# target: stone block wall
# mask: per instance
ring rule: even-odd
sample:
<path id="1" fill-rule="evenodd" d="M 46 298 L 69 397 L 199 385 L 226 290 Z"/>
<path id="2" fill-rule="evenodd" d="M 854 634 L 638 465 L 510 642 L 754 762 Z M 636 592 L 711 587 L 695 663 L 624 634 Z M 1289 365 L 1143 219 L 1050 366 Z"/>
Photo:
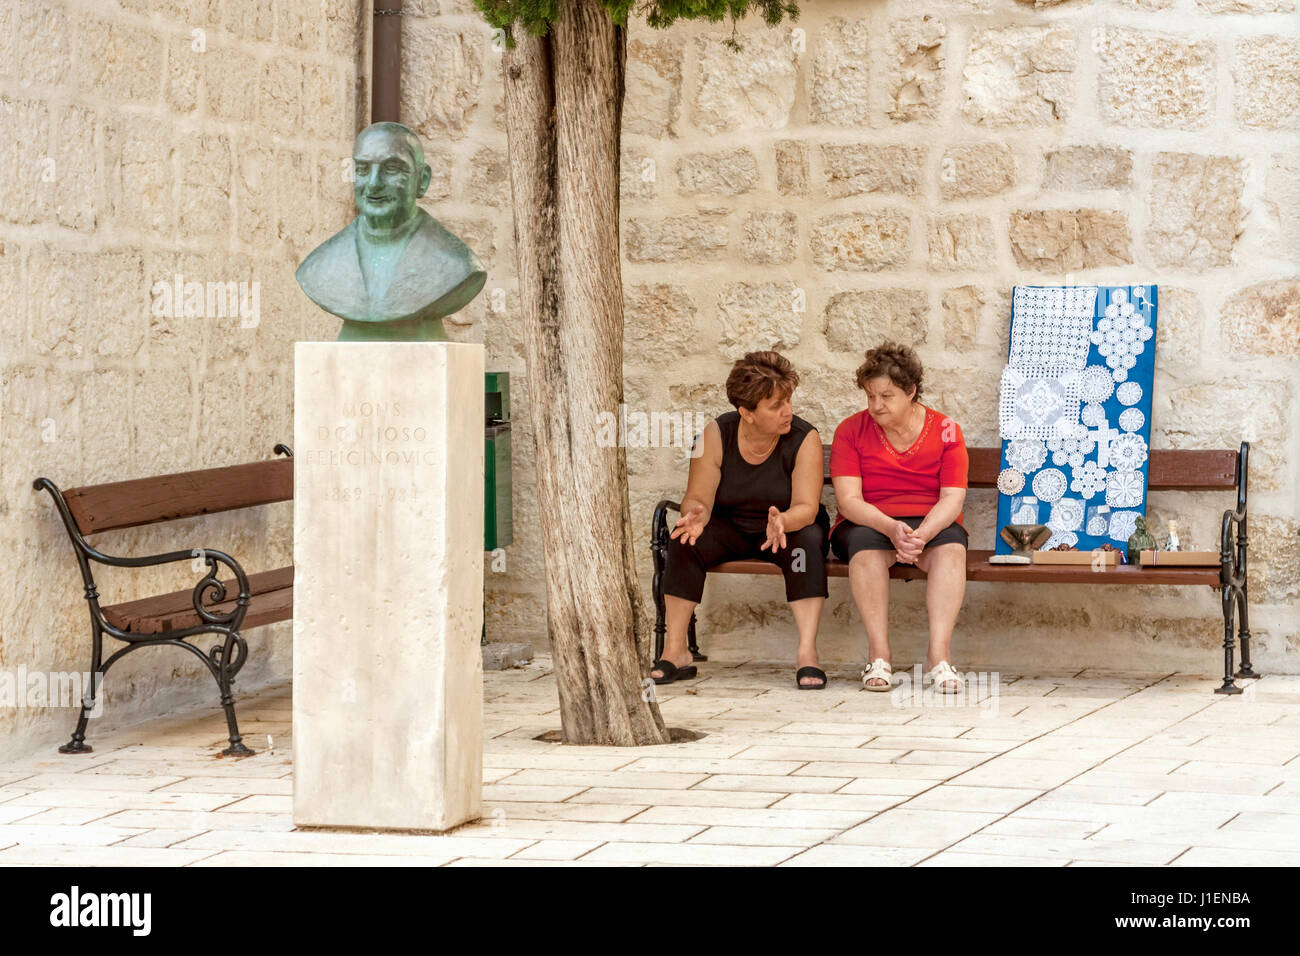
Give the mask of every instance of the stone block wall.
<path id="1" fill-rule="evenodd" d="M 1252 624 L 1264 670 L 1300 672 L 1297 373 L 1300 369 L 1300 166 L 1300 29 L 1293 0 L 950 0 L 921 4 L 881 0 L 819 0 L 803 4 L 801 21 L 771 31 L 753 19 L 740 26 L 734 52 L 726 25 L 630 26 L 622 208 L 628 411 L 717 414 L 728 409 L 721 388 L 731 360 L 751 348 L 780 348 L 804 375 L 794 406 L 829 439 L 837 422 L 865 405 L 851 375 L 865 349 L 886 336 L 912 343 L 927 364 L 929 403 L 960 421 L 971 445 L 996 444 L 996 390 L 1007 347 L 1010 289 L 1014 283 L 1155 283 L 1161 288 L 1153 442 L 1156 448 L 1231 448 L 1252 440 Z M 433 210 L 458 224 L 489 260 L 488 290 L 455 327 L 457 337 L 487 343 L 490 366 L 515 373 L 515 537 L 503 572 L 487 572 L 489 637 L 539 640 L 544 598 L 524 369 L 518 330 L 499 52 L 468 0 L 439 0 L 408 21 L 407 118 L 440 152 Z M 1216 671 L 1223 634 L 1218 596 L 1210 590 L 972 585 L 955 640 L 958 665 Z M 776 578 L 714 580 L 702 606 L 702 642 L 718 658 L 788 658 L 794 633 Z M 679 447 L 628 449 L 634 519 L 646 545 L 639 571 L 649 587 L 649 515 L 659 497 L 681 495 L 687 466 Z M 1180 518 L 1184 539 L 1214 549 L 1228 494 L 1152 493 L 1153 523 Z M 824 659 L 860 660 L 866 645 L 845 581 L 834 581 L 822 632 Z M 893 585 L 895 662 L 924 653 L 925 616 L 922 586 Z M 975 547 L 993 547 L 994 493 L 974 490 L 966 510 Z"/>
<path id="2" fill-rule="evenodd" d="M 0 189 L 0 574 L 0 672 L 86 671 L 89 660 L 89 619 L 74 555 L 49 498 L 30 487 L 38 475 L 65 487 L 271 458 L 274 443 L 292 440 L 292 342 L 334 337 L 338 325 L 300 294 L 292 274 L 304 254 L 352 217 L 351 188 L 342 173 L 360 117 L 359 59 L 365 24 L 360 0 L 8 0 L 0 5 Z M 135 555 L 198 547 L 226 549 L 252 572 L 291 562 L 291 504 L 96 536 L 91 542 L 109 553 Z M 102 726 L 217 702 L 215 683 L 197 660 L 179 650 L 152 649 L 127 657 L 110 672 Z M 68 737 L 76 709 L 1 706 L 0 753 L 18 752 Z M 155 283 L 173 284 L 178 274 L 187 282 L 247 283 L 246 316 L 209 306 L 169 316 Z M 190 586 L 199 578 L 186 565 L 132 572 L 107 568 L 98 576 L 102 604 Z M 290 624 L 250 630 L 251 661 L 239 677 L 239 690 L 290 676 Z"/>
<path id="3" fill-rule="evenodd" d="M 996 442 L 996 383 L 1005 356 L 1011 286 L 1018 282 L 1154 282 L 1162 288 L 1153 438 L 1156 447 L 1254 447 L 1252 621 L 1264 670 L 1300 672 L 1297 339 L 1300 329 L 1300 34 L 1293 0 L 939 0 L 814 0 L 795 27 L 742 23 L 735 52 L 726 26 L 630 27 L 622 215 L 629 412 L 715 414 L 727 409 L 721 386 L 732 359 L 750 348 L 782 348 L 804 374 L 795 409 L 828 435 L 863 403 L 851 380 L 862 350 L 887 335 L 916 345 L 927 365 L 930 404 L 959 420 L 973 445 Z M 291 276 L 301 257 L 354 215 L 344 166 L 354 131 L 365 122 L 366 5 L 359 0 L 10 0 L 0 5 L 0 119 L 4 168 L 0 237 L 0 671 L 85 669 L 89 626 L 72 553 L 50 503 L 30 489 L 38 474 L 69 486 L 263 458 L 291 432 L 292 342 L 333 338 L 338 325 L 303 298 Z M 486 571 L 488 638 L 543 641 L 544 602 L 527 387 L 519 330 L 498 41 L 468 0 L 407 0 L 402 118 L 422 135 L 434 176 L 425 205 L 477 251 L 491 274 L 486 292 L 448 326 L 454 339 L 486 343 L 489 367 L 514 373 L 516 543 Z M 1221 631 L 1213 592 L 972 585 L 956 640 L 958 665 L 1215 671 Z M 291 560 L 289 505 L 102 536 L 99 546 L 118 554 L 222 546 L 255 571 Z M 701 638 L 716 659 L 789 657 L 793 630 L 776 580 L 719 579 L 702 607 Z M 212 700 L 210 678 L 189 658 L 153 650 L 113 670 L 107 724 Z M 153 288 L 178 274 L 197 282 L 258 282 L 260 317 L 155 315 Z M 666 433 L 663 447 L 629 447 L 632 501 L 649 589 L 648 516 L 659 497 L 681 495 L 687 460 Z M 0 752 L 60 741 L 72 726 L 73 710 L 0 707 Z M 1149 506 L 1158 525 L 1175 516 L 1195 543 L 1212 542 L 1228 496 L 1153 493 Z M 844 582 L 835 581 L 822 629 L 825 660 L 859 660 L 865 643 Z M 240 687 L 289 676 L 290 630 L 283 625 L 249 632 L 254 655 Z M 924 646 L 924 592 L 902 583 L 893 587 L 896 662 L 910 661 Z M 101 576 L 105 602 L 193 583 L 187 568 Z M 976 546 L 992 546 L 993 496 L 973 491 L 967 511 Z"/>

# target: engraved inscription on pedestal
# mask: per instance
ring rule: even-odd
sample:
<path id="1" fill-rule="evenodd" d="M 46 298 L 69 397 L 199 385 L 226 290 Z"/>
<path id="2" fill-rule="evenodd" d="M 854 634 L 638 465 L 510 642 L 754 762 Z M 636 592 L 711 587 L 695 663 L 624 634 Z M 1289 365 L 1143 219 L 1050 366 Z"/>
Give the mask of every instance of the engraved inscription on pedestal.
<path id="1" fill-rule="evenodd" d="M 442 831 L 481 815 L 482 709 L 480 635 L 482 616 L 483 347 L 445 343 L 300 343 L 296 346 L 295 431 L 294 820 L 299 825 Z"/>

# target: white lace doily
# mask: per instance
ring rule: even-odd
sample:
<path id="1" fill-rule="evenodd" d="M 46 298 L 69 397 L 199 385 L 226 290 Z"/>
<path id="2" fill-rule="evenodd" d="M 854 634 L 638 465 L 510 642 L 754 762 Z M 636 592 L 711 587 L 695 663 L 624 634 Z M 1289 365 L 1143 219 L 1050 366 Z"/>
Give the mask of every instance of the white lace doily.
<path id="1" fill-rule="evenodd" d="M 1059 367 L 1036 366 L 1019 368 L 1008 364 L 1002 374 L 999 404 L 1000 435 L 1006 439 L 1036 438 L 1045 440 L 1056 435 L 1061 424 L 1072 425 L 1078 422 L 1080 403 L 1078 370 Z"/>
<path id="2" fill-rule="evenodd" d="M 1001 493 L 1009 495 L 1017 494 L 1024 489 L 1025 481 L 1025 476 L 1023 472 L 1013 468 L 1005 468 L 999 474 L 997 481 L 997 488 Z"/>
<path id="3" fill-rule="evenodd" d="M 1038 439 L 1018 439 L 1008 442 L 1006 449 L 1007 462 L 1010 467 L 1026 473 L 1035 471 L 1043 465 L 1047 456 L 1047 450 L 1043 441 Z"/>
<path id="4" fill-rule="evenodd" d="M 1080 495 L 1086 500 L 1090 500 L 1097 494 L 1105 491 L 1106 485 L 1105 471 L 1095 461 L 1085 461 L 1082 467 L 1074 469 L 1069 489 L 1074 493 Z"/>
<path id="5" fill-rule="evenodd" d="M 1145 343 L 1153 337 L 1154 331 L 1143 314 L 1137 311 L 1132 303 L 1128 301 L 1126 293 L 1116 298 L 1123 290 L 1113 290 L 1111 301 L 1091 332 L 1090 340 L 1112 371 L 1112 377 L 1117 383 L 1127 380 L 1127 372 L 1135 366 L 1137 357 L 1145 351 Z"/>
<path id="6" fill-rule="evenodd" d="M 1133 535 L 1136 529 L 1136 520 L 1141 514 L 1136 511 L 1113 511 L 1110 516 L 1108 533 L 1111 539 L 1120 542 L 1127 542 L 1128 538 Z"/>
<path id="7" fill-rule="evenodd" d="M 1121 429 L 1126 432 L 1137 432 L 1142 428 L 1145 422 L 1145 416 L 1141 410 L 1130 406 L 1120 413 L 1118 421 Z M 1137 384 L 1135 383 L 1125 383 L 1128 384 Z"/>
<path id="8" fill-rule="evenodd" d="M 1109 452 L 1110 463 L 1113 468 L 1119 471 L 1131 472 L 1141 468 L 1148 458 L 1148 448 L 1145 440 L 1140 435 L 1133 433 L 1125 433 L 1120 435 L 1110 443 Z"/>
<path id="9" fill-rule="evenodd" d="M 1017 507 L 1014 500 L 1010 522 L 1017 524 L 1035 524 L 1039 523 L 1038 513 L 1039 507 L 1036 499 L 1020 499 L 1020 503 Z"/>
<path id="10" fill-rule="evenodd" d="M 1111 448 L 1113 441 L 1120 436 L 1121 432 L 1113 428 L 1103 419 L 1102 423 L 1096 427 L 1089 429 L 1089 435 L 1094 441 L 1097 453 L 1096 461 L 1098 466 L 1103 469 L 1111 467 Z"/>
<path id="11" fill-rule="evenodd" d="M 1077 531 L 1083 523 L 1085 510 L 1084 502 L 1080 499 L 1074 498 L 1063 498 L 1053 504 L 1048 524 L 1049 528 L 1056 532 L 1068 532 Z"/>
<path id="12" fill-rule="evenodd" d="M 1047 468 L 1037 473 L 1033 478 L 1032 487 L 1035 496 L 1042 501 L 1054 502 L 1060 499 L 1066 492 L 1068 483 L 1065 474 L 1057 468 Z"/>
<path id="13" fill-rule="evenodd" d="M 1115 384 L 1109 371 L 1101 366 L 1097 365 L 1086 366 L 1081 375 L 1081 381 L 1080 392 L 1082 400 L 1086 402 L 1103 403 L 1109 399 L 1115 388 Z"/>
<path id="14" fill-rule="evenodd" d="M 1117 387 L 1117 397 L 1121 403 L 1126 406 L 1132 406 L 1141 401 L 1143 394 L 1142 386 L 1137 382 L 1125 382 Z"/>
<path id="15" fill-rule="evenodd" d="M 1106 418 L 1105 411 L 1102 405 L 1091 402 L 1083 405 L 1081 412 L 1081 420 L 1085 425 L 1094 427 L 1102 424 L 1106 422 Z"/>
<path id="16" fill-rule="evenodd" d="M 1080 369 L 1086 364 L 1098 288 L 1093 286 L 1037 287 L 1016 286 L 1013 290 L 1013 315 L 1009 364 L 1018 366 L 1031 365 L 1056 365 Z"/>
<path id="17" fill-rule="evenodd" d="M 1100 507 L 1095 509 L 1093 514 L 1087 520 L 1086 534 L 1098 537 L 1107 536 L 1109 532 L 1109 509 L 1106 507 Z"/>
<path id="18" fill-rule="evenodd" d="M 1053 533 L 1039 550 L 1051 550 L 1061 544 L 1065 544 L 1071 547 L 1076 547 L 1078 543 L 1078 535 L 1071 531 L 1058 531 Z"/>
<path id="19" fill-rule="evenodd" d="M 1117 471 L 1109 474 L 1107 478 L 1106 501 L 1113 508 L 1133 508 L 1141 505 L 1145 491 L 1145 483 L 1141 474 L 1134 471 Z"/>
<path id="20" fill-rule="evenodd" d="M 1059 428 L 1060 435 L 1046 440 L 1046 448 L 1052 452 L 1052 463 L 1058 467 L 1068 465 L 1076 469 L 1082 466 L 1086 455 L 1095 448 L 1095 440 L 1085 425 L 1078 424 Z"/>

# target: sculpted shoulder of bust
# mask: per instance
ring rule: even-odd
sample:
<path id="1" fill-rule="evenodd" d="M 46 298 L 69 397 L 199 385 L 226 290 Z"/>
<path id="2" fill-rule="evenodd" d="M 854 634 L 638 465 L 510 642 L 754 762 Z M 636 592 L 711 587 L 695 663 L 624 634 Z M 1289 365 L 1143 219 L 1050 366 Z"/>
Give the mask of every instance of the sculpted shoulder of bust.
<path id="1" fill-rule="evenodd" d="M 444 340 L 441 319 L 463 308 L 482 290 L 487 274 L 470 248 L 416 204 L 427 190 L 432 174 L 416 134 L 398 123 L 377 123 L 359 133 L 354 146 L 354 196 L 360 215 L 313 251 L 298 268 L 295 279 L 316 305 L 345 320 L 338 340 Z"/>

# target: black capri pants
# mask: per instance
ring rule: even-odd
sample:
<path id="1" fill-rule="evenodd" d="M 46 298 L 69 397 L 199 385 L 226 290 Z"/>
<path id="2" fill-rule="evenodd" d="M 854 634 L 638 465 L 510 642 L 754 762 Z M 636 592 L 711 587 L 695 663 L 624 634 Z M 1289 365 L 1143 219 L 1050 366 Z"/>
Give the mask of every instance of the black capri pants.
<path id="1" fill-rule="evenodd" d="M 874 529 L 845 520 L 837 526 L 832 534 L 830 543 L 836 558 L 847 564 L 857 552 L 867 550 L 894 551 L 895 546 L 889 537 Z M 927 543 L 924 551 L 942 544 L 957 543 L 968 549 L 968 534 L 960 524 L 953 522 Z M 924 521 L 924 515 L 898 518 L 914 530 Z"/>
<path id="2" fill-rule="evenodd" d="M 786 547 L 773 554 L 770 550 L 760 551 L 766 532 L 750 533 L 743 531 L 725 517 L 712 516 L 694 545 L 683 544 L 681 538 L 669 539 L 662 593 L 697 603 L 702 599 L 707 570 L 727 561 L 757 558 L 778 565 L 784 577 L 787 601 L 828 596 L 825 560 L 828 547 L 829 517 L 824 507 L 820 507 L 815 522 L 797 531 L 786 533 Z"/>

